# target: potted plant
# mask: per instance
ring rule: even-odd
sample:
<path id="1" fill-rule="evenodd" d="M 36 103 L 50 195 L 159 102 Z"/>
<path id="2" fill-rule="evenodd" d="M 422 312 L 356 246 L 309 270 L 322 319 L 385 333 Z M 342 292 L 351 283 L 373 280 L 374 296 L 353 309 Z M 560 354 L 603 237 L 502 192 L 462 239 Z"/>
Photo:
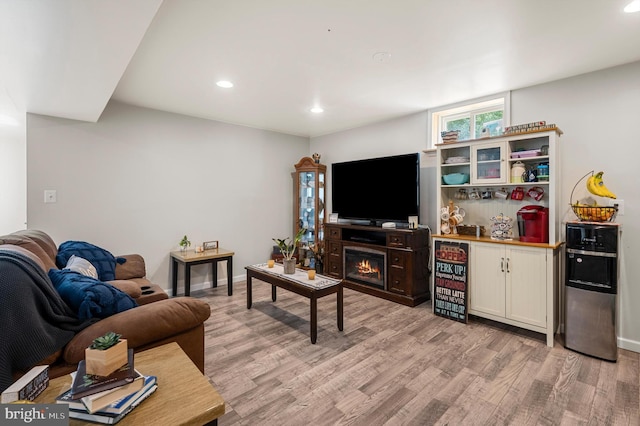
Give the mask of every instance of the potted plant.
<path id="1" fill-rule="evenodd" d="M 179 244 L 181 248 L 181 251 L 186 251 L 187 249 L 191 244 L 191 243 L 188 238 L 187 235 L 184 235 L 184 236 L 180 242 Z"/>
<path id="2" fill-rule="evenodd" d="M 301 227 L 298 231 L 292 241 L 289 236 L 284 239 L 280 239 L 272 238 L 279 248 L 284 258 L 283 260 L 284 270 L 284 274 L 293 274 L 295 270 L 296 259 L 293 257 L 297 248 L 298 244 L 307 230 Z"/>
<path id="3" fill-rule="evenodd" d="M 117 370 L 128 362 L 128 347 L 126 339 L 121 339 L 121 335 L 113 332 L 109 332 L 104 335 L 96 338 L 89 347 L 85 349 L 85 353 L 86 373 L 101 376 L 107 376 Z"/>

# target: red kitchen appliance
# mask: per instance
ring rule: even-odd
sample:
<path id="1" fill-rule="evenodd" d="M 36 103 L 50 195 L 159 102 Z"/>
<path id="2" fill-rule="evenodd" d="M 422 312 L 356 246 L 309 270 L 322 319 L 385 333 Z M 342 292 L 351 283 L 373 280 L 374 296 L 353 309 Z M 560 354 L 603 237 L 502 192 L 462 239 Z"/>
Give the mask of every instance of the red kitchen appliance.
<path id="1" fill-rule="evenodd" d="M 545 207 L 536 205 L 529 205 L 520 209 L 517 213 L 517 219 L 519 234 L 519 240 L 523 242 L 542 243 L 548 243 L 549 209 Z"/>

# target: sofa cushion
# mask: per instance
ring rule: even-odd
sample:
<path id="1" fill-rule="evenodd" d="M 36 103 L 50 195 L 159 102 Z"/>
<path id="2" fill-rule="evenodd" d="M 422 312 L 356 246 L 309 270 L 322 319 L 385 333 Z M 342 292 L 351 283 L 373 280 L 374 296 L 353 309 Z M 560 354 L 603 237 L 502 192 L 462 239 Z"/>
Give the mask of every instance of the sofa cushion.
<path id="1" fill-rule="evenodd" d="M 76 311 L 80 319 L 97 318 L 105 318 L 117 313 L 136 307 L 137 303 L 128 295 L 109 284 L 70 270 L 63 270 L 49 269 L 49 276 L 54 286 L 63 299 L 70 307 Z"/>
<path id="2" fill-rule="evenodd" d="M 140 297 L 142 294 L 142 289 L 140 285 L 133 281 L 129 280 L 112 280 L 107 283 L 111 285 L 124 292 L 130 296 L 135 299 Z"/>
<path id="3" fill-rule="evenodd" d="M 51 261 L 55 263 L 55 259 L 57 252 L 57 246 L 51 237 L 46 233 L 44 231 L 32 229 L 28 229 L 26 230 L 22 230 L 16 231 L 12 234 L 15 235 L 26 236 L 35 242 L 44 250 Z"/>
<path id="4" fill-rule="evenodd" d="M 109 281 L 115 279 L 115 269 L 117 261 L 125 262 L 125 259 L 117 260 L 109 251 L 87 242 L 79 241 L 66 241 L 60 245 L 56 259 L 57 266 L 61 269 L 65 267 L 69 259 L 74 255 L 81 257 L 89 261 L 96 269 L 98 273 L 98 278 L 102 281 Z"/>
<path id="5" fill-rule="evenodd" d="M 120 256 L 127 261 L 123 263 L 117 262 L 115 270 L 115 279 L 120 280 L 128 280 L 136 278 L 144 278 L 146 274 L 146 270 L 144 258 L 138 254 L 129 254 Z"/>
<path id="6" fill-rule="evenodd" d="M 56 265 L 52 258 L 49 257 L 47 253 L 42 247 L 29 237 L 17 234 L 11 234 L 0 237 L 0 244 L 7 244 L 21 247 L 29 251 L 38 257 L 45 266 L 44 271 L 46 272 L 50 268 L 56 268 Z"/>
<path id="7" fill-rule="evenodd" d="M 98 274 L 96 268 L 87 260 L 76 255 L 72 255 L 68 261 L 64 269 L 69 270 L 80 273 L 80 274 L 91 277 L 98 280 Z"/>

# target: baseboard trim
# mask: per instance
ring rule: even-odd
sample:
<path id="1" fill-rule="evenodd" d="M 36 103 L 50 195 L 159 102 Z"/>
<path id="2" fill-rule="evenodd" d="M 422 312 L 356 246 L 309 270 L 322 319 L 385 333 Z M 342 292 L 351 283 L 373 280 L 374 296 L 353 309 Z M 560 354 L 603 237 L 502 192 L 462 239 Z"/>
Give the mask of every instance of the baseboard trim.
<path id="1" fill-rule="evenodd" d="M 617 343 L 618 347 L 624 349 L 638 353 L 640 353 L 640 342 L 623 338 L 619 337 L 617 339 Z"/>

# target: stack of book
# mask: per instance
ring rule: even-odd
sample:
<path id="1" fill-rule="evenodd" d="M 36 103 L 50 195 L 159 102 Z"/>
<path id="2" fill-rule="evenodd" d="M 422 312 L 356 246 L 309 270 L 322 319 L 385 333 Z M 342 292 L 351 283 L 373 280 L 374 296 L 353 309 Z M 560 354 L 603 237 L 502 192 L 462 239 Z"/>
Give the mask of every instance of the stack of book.
<path id="1" fill-rule="evenodd" d="M 130 412 L 157 389 L 157 378 L 153 376 L 145 376 L 134 368 L 133 360 L 133 350 L 129 348 L 128 363 L 108 376 L 100 376 L 87 374 L 84 359 L 79 362 L 77 371 L 72 374 L 72 383 L 71 388 L 57 397 L 55 402 L 69 405 L 69 417 L 89 421 L 106 424 L 115 424 Z"/>

